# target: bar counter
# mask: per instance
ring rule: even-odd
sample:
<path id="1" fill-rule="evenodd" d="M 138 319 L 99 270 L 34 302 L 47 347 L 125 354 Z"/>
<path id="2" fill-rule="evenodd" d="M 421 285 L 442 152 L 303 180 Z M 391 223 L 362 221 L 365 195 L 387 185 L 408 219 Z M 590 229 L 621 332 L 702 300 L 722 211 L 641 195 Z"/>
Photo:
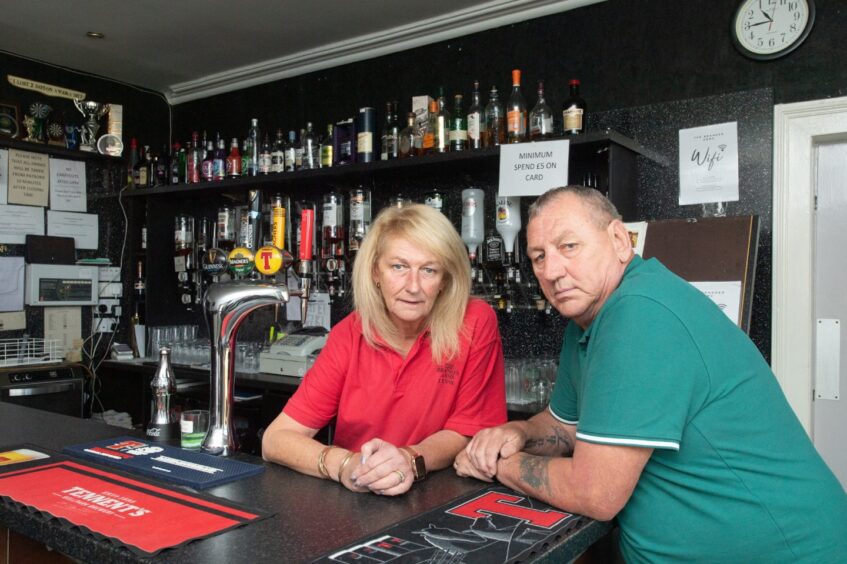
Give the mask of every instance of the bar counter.
<path id="1" fill-rule="evenodd" d="M 336 483 L 302 475 L 252 456 L 240 454 L 233 458 L 266 466 L 263 474 L 204 490 L 209 494 L 227 499 L 254 509 L 261 509 L 274 512 L 272 517 L 178 548 L 165 550 L 153 559 L 159 562 L 249 563 L 274 562 L 305 562 L 441 505 L 457 497 L 483 488 L 487 485 L 477 480 L 459 478 L 449 469 L 433 473 L 424 481 L 417 484 L 405 495 L 394 498 L 349 492 Z M 98 421 L 80 419 L 0 402 L 0 426 L 3 430 L 2 447 L 25 442 L 60 452 L 65 446 L 129 434 L 126 429 L 108 426 Z M 35 513 L 0 502 L 0 524 L 74 558 L 87 562 L 148 562 L 132 553 Z M 574 559 L 611 529 L 611 524 L 584 519 L 579 526 L 544 547 L 543 551 L 533 554 L 533 560 L 564 562 Z"/>

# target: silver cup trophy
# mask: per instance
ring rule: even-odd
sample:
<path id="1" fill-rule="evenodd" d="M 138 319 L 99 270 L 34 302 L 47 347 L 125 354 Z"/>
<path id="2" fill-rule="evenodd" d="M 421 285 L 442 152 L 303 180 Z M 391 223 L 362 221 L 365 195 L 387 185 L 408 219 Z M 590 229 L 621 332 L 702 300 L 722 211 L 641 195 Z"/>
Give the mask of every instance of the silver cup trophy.
<path id="1" fill-rule="evenodd" d="M 109 111 L 109 105 L 92 101 L 75 99 L 74 103 L 76 107 L 86 119 L 85 123 L 81 126 L 81 135 L 80 150 L 92 152 L 97 152 L 96 144 L 98 131 L 100 126 L 98 120 Z"/>

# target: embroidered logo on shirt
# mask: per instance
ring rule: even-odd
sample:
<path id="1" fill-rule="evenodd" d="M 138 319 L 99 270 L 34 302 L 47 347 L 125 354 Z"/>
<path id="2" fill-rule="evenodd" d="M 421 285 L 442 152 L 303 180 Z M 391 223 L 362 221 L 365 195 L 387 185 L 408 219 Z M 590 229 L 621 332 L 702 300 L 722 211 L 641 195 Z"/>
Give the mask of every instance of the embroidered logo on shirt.
<path id="1" fill-rule="evenodd" d="M 448 364 L 440 366 L 436 369 L 439 375 L 438 383 L 443 384 L 454 385 L 456 374 L 456 369 L 452 363 L 448 363 Z"/>

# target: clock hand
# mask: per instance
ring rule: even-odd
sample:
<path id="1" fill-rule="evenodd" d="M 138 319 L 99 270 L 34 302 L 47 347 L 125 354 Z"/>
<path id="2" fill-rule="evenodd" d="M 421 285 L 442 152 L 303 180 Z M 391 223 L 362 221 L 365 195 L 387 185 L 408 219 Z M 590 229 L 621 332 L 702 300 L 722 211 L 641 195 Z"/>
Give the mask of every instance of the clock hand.
<path id="1" fill-rule="evenodd" d="M 764 10 L 760 10 L 763 16 L 770 22 L 774 21 L 773 20 L 771 16 L 766 12 Z"/>
<path id="2" fill-rule="evenodd" d="M 770 23 L 766 20 L 754 24 L 750 24 L 750 28 Z"/>

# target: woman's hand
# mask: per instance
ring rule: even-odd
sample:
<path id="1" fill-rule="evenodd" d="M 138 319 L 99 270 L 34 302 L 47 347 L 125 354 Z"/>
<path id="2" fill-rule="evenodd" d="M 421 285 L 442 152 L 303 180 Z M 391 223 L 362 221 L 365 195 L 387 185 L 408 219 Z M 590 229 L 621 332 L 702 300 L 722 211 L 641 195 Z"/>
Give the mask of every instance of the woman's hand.
<path id="1" fill-rule="evenodd" d="M 361 462 L 350 474 L 352 484 L 358 489 L 352 491 L 360 491 L 365 488 L 379 495 L 386 495 L 390 496 L 401 495 L 410 489 L 414 480 L 414 474 L 407 455 L 397 447 L 379 438 L 375 438 L 362 445 L 361 452 Z"/>
<path id="2" fill-rule="evenodd" d="M 371 491 L 366 487 L 361 487 L 356 485 L 352 477 L 357 470 L 361 467 L 360 462 L 362 458 L 361 453 L 349 453 L 353 455 L 340 470 L 339 480 L 342 485 L 351 491 L 359 493 Z"/>

